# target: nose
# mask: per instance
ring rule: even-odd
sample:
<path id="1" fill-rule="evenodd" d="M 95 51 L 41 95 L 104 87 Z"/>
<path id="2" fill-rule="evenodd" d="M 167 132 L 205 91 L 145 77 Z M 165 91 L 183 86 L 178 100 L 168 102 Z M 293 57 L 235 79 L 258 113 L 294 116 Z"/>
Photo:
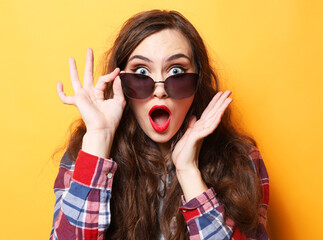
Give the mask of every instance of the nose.
<path id="1" fill-rule="evenodd" d="M 167 98 L 168 96 L 167 92 L 165 90 L 165 85 L 164 87 L 165 82 L 163 81 L 157 81 L 159 82 L 155 82 L 155 88 L 153 94 L 154 97 L 163 98 Z"/>

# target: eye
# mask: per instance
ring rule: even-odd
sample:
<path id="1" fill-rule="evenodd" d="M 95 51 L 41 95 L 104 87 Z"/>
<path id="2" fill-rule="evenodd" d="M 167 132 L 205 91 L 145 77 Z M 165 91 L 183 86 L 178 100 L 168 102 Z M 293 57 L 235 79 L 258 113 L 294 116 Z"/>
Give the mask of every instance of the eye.
<path id="1" fill-rule="evenodd" d="M 170 75 L 174 75 L 184 73 L 185 71 L 185 69 L 181 67 L 174 67 L 170 69 Z"/>
<path id="2" fill-rule="evenodd" d="M 149 72 L 146 68 L 142 67 L 137 68 L 135 69 L 135 73 L 144 75 L 148 75 L 149 73 Z"/>

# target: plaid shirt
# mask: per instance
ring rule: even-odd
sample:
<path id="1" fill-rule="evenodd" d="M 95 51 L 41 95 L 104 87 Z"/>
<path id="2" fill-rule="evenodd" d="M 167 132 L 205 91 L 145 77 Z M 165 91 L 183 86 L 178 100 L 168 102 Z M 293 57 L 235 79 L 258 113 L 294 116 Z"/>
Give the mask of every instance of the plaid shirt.
<path id="1" fill-rule="evenodd" d="M 52 232 L 50 238 L 52 240 L 58 240 L 84 239 L 89 240 L 104 239 L 105 231 L 108 227 L 111 219 L 110 210 L 110 206 L 111 192 L 114 174 L 117 168 L 117 164 L 110 159 L 106 159 L 97 157 L 81 151 L 76 162 L 70 160 L 66 153 L 63 157 L 60 164 L 59 172 L 54 185 L 54 190 L 56 197 Z M 254 147 L 250 154 L 250 165 L 261 179 L 264 195 L 264 199 L 259 211 L 260 223 L 255 237 L 247 237 L 236 228 L 234 222 L 230 219 L 224 220 L 224 207 L 217 200 L 215 191 L 212 187 L 199 196 L 187 202 L 182 196 L 183 205 L 180 210 L 186 220 L 190 235 L 190 240 L 210 239 L 250 240 L 254 239 L 261 240 L 269 239 L 265 228 L 266 220 L 266 216 L 269 194 L 269 185 L 267 172 L 259 151 Z"/>

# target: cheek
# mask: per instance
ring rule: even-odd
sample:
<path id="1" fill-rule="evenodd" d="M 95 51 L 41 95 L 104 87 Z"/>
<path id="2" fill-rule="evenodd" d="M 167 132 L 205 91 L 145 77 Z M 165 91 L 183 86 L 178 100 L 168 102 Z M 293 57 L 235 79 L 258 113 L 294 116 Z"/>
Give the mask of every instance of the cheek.
<path id="1" fill-rule="evenodd" d="M 135 117 L 139 124 L 142 125 L 143 121 L 144 121 L 145 117 L 147 118 L 145 111 L 145 104 L 137 101 L 129 101 L 129 106 L 132 110 Z"/>
<path id="2" fill-rule="evenodd" d="M 177 105 L 175 109 L 174 116 L 177 119 L 173 119 L 176 121 L 176 125 L 177 125 L 181 126 L 191 106 L 193 101 L 193 97 L 185 100 L 181 100 L 184 101 L 175 105 Z"/>

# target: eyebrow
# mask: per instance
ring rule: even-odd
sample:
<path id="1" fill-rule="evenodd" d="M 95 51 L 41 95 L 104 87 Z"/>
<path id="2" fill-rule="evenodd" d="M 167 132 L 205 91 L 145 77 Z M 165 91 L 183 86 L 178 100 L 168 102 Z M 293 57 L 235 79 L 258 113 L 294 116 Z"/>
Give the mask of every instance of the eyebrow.
<path id="1" fill-rule="evenodd" d="M 166 61 L 167 62 L 180 58 L 185 58 L 189 60 L 190 62 L 191 60 L 191 58 L 184 54 L 180 53 L 179 54 L 175 54 L 167 58 Z M 146 57 L 141 55 L 135 55 L 131 57 L 128 61 L 129 62 L 134 59 L 140 59 L 150 63 L 153 62 L 153 61 Z"/>
<path id="2" fill-rule="evenodd" d="M 129 62 L 134 59 L 140 59 L 148 62 L 152 62 L 153 61 L 148 58 L 141 55 L 135 55 L 131 57 L 128 61 Z"/>
<path id="3" fill-rule="evenodd" d="M 190 62 L 191 60 L 191 58 L 184 54 L 181 53 L 173 55 L 166 59 L 166 63 L 167 62 L 180 58 L 185 58 L 189 60 Z"/>

